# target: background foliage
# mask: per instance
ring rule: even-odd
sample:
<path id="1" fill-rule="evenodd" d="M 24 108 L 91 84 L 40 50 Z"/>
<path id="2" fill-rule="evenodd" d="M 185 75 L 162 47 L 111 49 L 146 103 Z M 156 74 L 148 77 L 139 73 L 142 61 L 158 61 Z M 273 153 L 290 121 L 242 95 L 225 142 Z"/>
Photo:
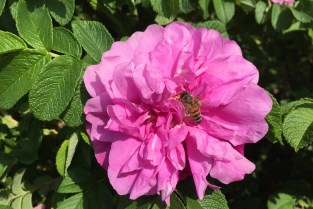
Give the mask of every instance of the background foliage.
<path id="1" fill-rule="evenodd" d="M 48 208 L 135 209 L 162 208 L 166 207 L 157 196 L 142 197 L 135 201 L 129 200 L 127 196 L 118 196 L 110 186 L 106 174 L 95 161 L 92 147 L 84 129 L 83 106 L 88 97 L 82 81 L 82 75 L 86 66 L 99 62 L 102 53 L 110 48 L 113 41 L 125 39 L 135 31 L 144 30 L 149 24 L 156 23 L 164 25 L 176 20 L 188 22 L 198 27 L 212 28 L 218 30 L 225 36 L 237 41 L 243 51 L 244 56 L 255 64 L 260 72 L 260 85 L 270 91 L 274 103 L 273 110 L 266 118 L 270 125 L 270 130 L 265 139 L 254 145 L 247 145 L 246 156 L 257 164 L 257 170 L 243 181 L 223 186 L 221 190 L 213 192 L 208 189 L 207 194 L 202 202 L 197 200 L 191 178 L 181 182 L 171 197 L 171 208 L 194 209 L 208 208 L 217 209 L 265 209 L 306 209 L 313 208 L 313 45 L 313 0 L 298 0 L 290 7 L 273 4 L 269 1 L 255 0 L 90 0 L 0 0 L 0 209 L 28 209 L 42 203 Z"/>

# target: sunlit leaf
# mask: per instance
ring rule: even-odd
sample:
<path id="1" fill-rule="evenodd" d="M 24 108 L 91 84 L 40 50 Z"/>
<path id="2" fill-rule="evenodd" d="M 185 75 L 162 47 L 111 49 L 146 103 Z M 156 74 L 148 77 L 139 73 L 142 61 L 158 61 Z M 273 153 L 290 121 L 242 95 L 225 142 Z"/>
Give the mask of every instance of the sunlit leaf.
<path id="1" fill-rule="evenodd" d="M 39 50 L 24 50 L 22 51 L 14 52 L 0 58 L 0 64 L 2 69 L 0 71 L 0 108 L 10 108 L 23 96 L 27 93 L 34 84 L 43 68 L 50 59 L 50 56 L 46 52 Z"/>
<path id="2" fill-rule="evenodd" d="M 290 195 L 283 193 L 279 193 L 276 195 L 274 195 L 269 198 L 267 202 L 267 205 L 268 209 L 294 209 L 295 199 Z"/>
<path id="3" fill-rule="evenodd" d="M 283 125 L 283 135 L 284 135 L 287 142 L 297 151 L 302 148 L 312 144 L 313 142 L 313 106 L 312 104 L 310 105 L 297 107 L 297 108 L 293 110 L 285 117 Z"/>
<path id="4" fill-rule="evenodd" d="M 16 19 L 16 23 L 17 29 L 21 37 L 29 44 L 35 48 L 44 48 L 48 50 L 52 48 L 53 41 L 52 26 L 52 21 L 48 11 L 45 7 L 37 7 L 31 4 L 34 1 L 29 1 L 25 2 L 25 0 L 20 0 L 17 7 Z"/>
<path id="5" fill-rule="evenodd" d="M 113 39 L 110 34 L 107 30 L 104 25 L 103 26 L 100 22 L 90 21 L 74 21 L 72 24 L 74 35 L 86 51 L 95 61 L 99 62 L 103 53 L 109 49 L 110 49 L 112 42 L 113 44 Z"/>
<path id="6" fill-rule="evenodd" d="M 53 39 L 56 40 L 53 44 L 52 50 L 76 57 L 79 59 L 80 58 L 82 53 L 82 49 L 79 43 L 72 33 L 72 32 L 62 27 L 57 27 L 53 29 Z"/>
<path id="7" fill-rule="evenodd" d="M 64 55 L 66 56 L 60 56 L 51 61 L 48 65 L 46 65 L 30 92 L 29 98 L 30 108 L 36 117 L 42 120 L 51 120 L 59 117 L 60 114 L 64 111 L 66 107 L 70 102 L 75 93 L 76 88 L 80 79 L 82 75 L 83 70 L 81 61 L 77 60 L 70 56 Z"/>
<path id="8" fill-rule="evenodd" d="M 66 25 L 72 18 L 74 13 L 75 5 L 75 0 L 47 0 L 47 5 L 50 12 L 53 18 L 61 25 Z"/>
<path id="9" fill-rule="evenodd" d="M 9 32 L 1 31 L 0 32 L 0 54 L 6 53 L 14 51 L 19 50 L 26 48 L 26 45 L 24 41 L 20 38 L 14 34 Z"/>
<path id="10" fill-rule="evenodd" d="M 230 21 L 234 15 L 235 13 L 235 6 L 234 1 L 230 0 L 223 0 L 225 1 L 217 0 L 213 0 L 213 3 L 217 17 L 224 23 L 226 23 Z"/>

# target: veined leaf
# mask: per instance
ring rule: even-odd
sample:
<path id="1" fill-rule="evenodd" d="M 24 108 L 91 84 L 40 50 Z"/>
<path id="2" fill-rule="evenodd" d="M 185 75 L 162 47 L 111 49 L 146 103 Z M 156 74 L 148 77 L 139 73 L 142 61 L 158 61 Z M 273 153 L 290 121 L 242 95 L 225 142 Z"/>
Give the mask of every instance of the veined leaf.
<path id="1" fill-rule="evenodd" d="M 110 49 L 111 46 L 114 40 L 113 39 L 110 34 L 105 27 L 105 26 L 98 22 L 92 21 L 80 21 L 76 20 L 72 24 L 74 35 L 86 51 L 95 61 L 99 62 L 103 53 L 104 52 Z"/>
<path id="2" fill-rule="evenodd" d="M 22 51 L 11 53 L 5 56 L 0 59 L 0 65 L 2 68 L 0 72 L 0 108 L 6 109 L 10 108 L 23 96 L 28 92 L 37 78 L 39 74 L 43 68 L 49 61 L 50 57 L 45 51 L 28 49 Z"/>
<path id="3" fill-rule="evenodd" d="M 170 198 L 170 209 L 187 209 L 187 208 L 183 203 L 177 194 L 175 192 L 173 193 L 172 194 Z"/>
<path id="4" fill-rule="evenodd" d="M 156 22 L 161 25 L 166 25 L 172 22 L 175 18 L 173 17 L 168 18 L 159 14 L 158 14 L 155 19 L 155 23 Z"/>
<path id="5" fill-rule="evenodd" d="M 66 25 L 72 18 L 74 13 L 75 5 L 75 0 L 57 0 L 59 1 L 53 0 L 48 0 L 47 5 L 50 12 L 53 18 L 61 25 Z"/>
<path id="6" fill-rule="evenodd" d="M 83 190 L 80 185 L 73 181 L 70 177 L 66 176 L 67 177 L 64 177 L 61 183 L 58 188 L 57 192 L 60 193 L 75 193 L 82 192 Z"/>
<path id="7" fill-rule="evenodd" d="M 57 169 L 60 174 L 60 175 L 65 176 L 67 172 L 67 170 L 70 165 L 76 150 L 76 147 L 78 143 L 78 137 L 76 133 L 73 133 L 69 139 L 64 141 L 61 146 L 57 154 L 56 159 L 56 165 Z"/>
<path id="8" fill-rule="evenodd" d="M 170 19 L 171 18 L 176 17 L 177 14 L 179 10 L 179 0 L 165 0 L 167 1 L 161 0 L 151 0 L 151 4 L 154 11 L 163 16 Z"/>
<path id="9" fill-rule="evenodd" d="M 84 122 L 84 118 L 83 111 L 84 105 L 87 100 L 88 96 L 88 93 L 87 93 L 83 83 L 81 79 L 77 87 L 74 95 L 68 107 L 65 111 L 63 119 L 66 125 L 70 126 L 71 127 L 76 127 L 83 124 Z"/>
<path id="10" fill-rule="evenodd" d="M 305 105 L 304 106 L 313 104 L 313 99 L 311 98 L 301 98 L 300 100 L 292 101 L 288 103 L 281 106 L 282 114 L 283 118 L 290 112 L 294 109 L 300 106 L 301 106 Z"/>
<path id="11" fill-rule="evenodd" d="M 57 209 L 84 209 L 83 202 L 84 202 L 83 199 L 83 193 L 78 193 L 68 198 L 62 202 L 58 205 Z"/>
<path id="12" fill-rule="evenodd" d="M 16 23 L 17 29 L 21 37 L 30 45 L 35 48 L 44 48 L 49 51 L 51 49 L 53 41 L 52 26 L 52 21 L 48 11 L 45 7 L 35 7 L 31 8 L 30 5 L 32 1 L 25 2 L 25 0 L 20 0 L 18 3 L 16 17 Z"/>
<path id="13" fill-rule="evenodd" d="M 192 0 L 179 0 L 179 11 L 184 13 L 188 13 L 194 10 L 194 8 L 195 10 L 197 6 L 196 1 Z"/>
<path id="14" fill-rule="evenodd" d="M 283 193 L 278 193 L 277 195 L 271 196 L 267 202 L 267 205 L 268 209 L 293 209 L 295 205 L 295 199 L 290 195 Z"/>
<path id="15" fill-rule="evenodd" d="M 187 206 L 188 209 L 199 209 L 203 208 L 218 209 L 228 209 L 227 201 L 226 201 L 225 197 L 220 190 L 210 191 L 208 188 L 203 199 L 204 200 L 199 200 L 197 195 L 195 189 L 190 189 L 194 184 L 193 180 L 192 178 L 188 178 L 179 184 L 178 183 L 176 190 L 180 197 L 184 202 Z"/>
<path id="16" fill-rule="evenodd" d="M 230 0 L 222 0 L 224 1 L 218 0 L 213 0 L 213 3 L 217 17 L 224 23 L 226 23 L 230 21 L 234 15 L 235 13 L 235 6 L 234 1 Z"/>
<path id="17" fill-rule="evenodd" d="M 9 32 L 1 31 L 0 32 L 0 54 L 6 53 L 18 50 L 23 49 L 27 47 L 24 41 L 20 38 L 14 34 Z"/>
<path id="18" fill-rule="evenodd" d="M 290 112 L 285 118 L 283 125 L 283 136 L 284 134 L 286 140 L 295 150 L 296 151 L 309 145 L 313 143 L 313 105 L 311 104 L 306 105 L 308 106 L 300 106 Z"/>
<path id="19" fill-rule="evenodd" d="M 74 95 L 76 87 L 82 75 L 83 70 L 81 61 L 77 60 L 70 56 L 64 55 L 66 56 L 60 56 L 51 61 L 43 70 L 33 88 L 31 89 L 29 97 L 30 108 L 36 117 L 42 120 L 51 120 L 57 118 L 64 111 L 66 107 L 69 103 Z"/>
<path id="20" fill-rule="evenodd" d="M 209 30 L 212 29 L 216 30 L 222 34 L 222 36 L 227 38 L 229 37 L 227 32 L 225 24 L 220 21 L 216 20 L 211 20 L 213 21 L 208 21 L 200 23 L 199 22 L 196 26 L 197 28 L 202 27 L 209 29 Z"/>
<path id="21" fill-rule="evenodd" d="M 204 208 L 217 209 L 229 209 L 225 197 L 220 190 L 216 190 L 210 195 L 205 195 L 203 199 L 204 200 L 199 201 L 200 205 Z"/>
<path id="22" fill-rule="evenodd" d="M 135 200 L 130 200 L 128 196 L 120 196 L 120 197 L 118 201 L 118 205 L 117 209 L 150 209 L 152 205 L 156 202 L 156 196 L 142 196 Z"/>
<path id="23" fill-rule="evenodd" d="M 69 140 L 64 140 L 57 153 L 56 158 L 56 166 L 57 170 L 61 176 L 64 176 L 65 174 L 65 170 L 66 172 L 65 168 L 67 152 L 68 148 Z"/>
<path id="24" fill-rule="evenodd" d="M 53 44 L 52 50 L 76 57 L 79 59 L 81 57 L 82 51 L 81 47 L 79 43 L 72 33 L 72 32 L 62 27 L 57 27 L 53 29 L 53 39 L 55 40 Z"/>
<path id="25" fill-rule="evenodd" d="M 273 102 L 273 104 L 271 112 L 266 116 L 266 120 L 268 123 L 270 128 L 266 136 L 272 143 L 274 143 L 278 140 L 281 144 L 282 142 L 282 117 L 281 108 L 276 99 L 270 94 L 269 94 Z"/>

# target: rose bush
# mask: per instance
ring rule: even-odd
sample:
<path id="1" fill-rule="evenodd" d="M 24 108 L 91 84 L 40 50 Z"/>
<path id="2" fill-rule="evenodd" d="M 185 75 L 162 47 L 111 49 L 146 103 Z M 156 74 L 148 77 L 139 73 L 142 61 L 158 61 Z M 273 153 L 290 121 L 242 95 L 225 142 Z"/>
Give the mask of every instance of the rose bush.
<path id="1" fill-rule="evenodd" d="M 127 41 L 114 43 L 109 51 L 105 52 L 100 63 L 88 67 L 84 75 L 84 81 L 87 89 L 92 98 L 87 101 L 85 108 L 88 132 L 92 141 L 98 163 L 107 170 L 109 179 L 114 189 L 121 195 L 130 194 L 131 200 L 143 195 L 158 194 L 169 204 L 169 198 L 179 179 L 192 174 L 199 199 L 203 197 L 207 187 L 219 188 L 206 180 L 207 174 L 225 184 L 243 179 L 245 174 L 250 174 L 255 169 L 255 165 L 243 156 L 243 148 L 246 143 L 255 143 L 267 133 L 268 126 L 264 118 L 271 109 L 272 102 L 266 91 L 257 85 L 258 79 L 258 72 L 255 66 L 244 58 L 239 47 L 235 42 L 223 37 L 216 31 L 203 28 L 195 28 L 185 23 L 175 22 L 165 27 L 151 25 L 143 32 L 135 32 Z M 188 115 L 179 96 L 183 92 L 187 92 L 199 101 L 202 121 L 197 123 Z"/>

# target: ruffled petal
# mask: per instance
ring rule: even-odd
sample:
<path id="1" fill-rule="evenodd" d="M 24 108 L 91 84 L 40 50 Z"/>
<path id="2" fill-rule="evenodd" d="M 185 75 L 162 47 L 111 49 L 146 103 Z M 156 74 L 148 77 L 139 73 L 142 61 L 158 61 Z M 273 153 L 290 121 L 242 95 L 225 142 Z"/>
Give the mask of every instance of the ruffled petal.
<path id="1" fill-rule="evenodd" d="M 268 130 L 268 126 L 265 120 L 265 116 L 270 112 L 272 104 L 271 98 L 269 96 L 264 90 L 255 84 L 251 83 L 238 93 L 228 105 L 216 108 L 212 108 L 209 112 L 203 113 L 203 118 L 201 125 L 206 132 L 215 137 L 230 141 L 235 146 L 247 143 L 254 143 L 264 137 Z"/>
<path id="2" fill-rule="evenodd" d="M 227 142 L 219 140 L 206 134 L 204 131 L 193 128 L 190 128 L 190 137 L 186 140 L 187 144 L 187 151 L 189 148 L 191 152 L 188 151 L 188 156 L 191 170 L 192 174 L 197 173 L 196 178 L 199 182 L 199 191 L 202 196 L 203 188 L 206 182 L 200 179 L 209 174 L 213 177 L 226 184 L 243 179 L 245 174 L 249 174 L 254 171 L 255 165 L 249 161 L 240 153 Z M 191 155 L 194 158 L 190 158 Z"/>

